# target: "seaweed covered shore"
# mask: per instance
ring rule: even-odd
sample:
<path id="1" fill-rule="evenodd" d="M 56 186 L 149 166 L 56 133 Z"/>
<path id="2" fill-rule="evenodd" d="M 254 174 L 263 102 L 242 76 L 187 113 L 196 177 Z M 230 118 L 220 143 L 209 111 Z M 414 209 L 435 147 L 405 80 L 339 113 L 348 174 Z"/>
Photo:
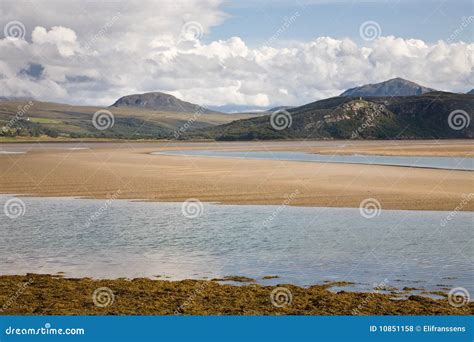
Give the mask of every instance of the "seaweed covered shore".
<path id="1" fill-rule="evenodd" d="M 389 294 L 374 293 L 332 292 L 328 290 L 331 284 L 317 285 L 306 288 L 285 284 L 274 286 L 265 286 L 253 284 L 239 286 L 224 284 L 216 281 L 198 280 L 167 281 L 142 278 L 130 279 L 99 280 L 87 278 L 74 279 L 51 275 L 28 274 L 0 276 L 0 314 L 5 315 L 187 315 L 472 315 L 474 311 L 474 304 L 470 302 L 457 307 L 450 304 L 447 299 L 434 299 L 412 295 L 405 299 L 395 299 Z"/>

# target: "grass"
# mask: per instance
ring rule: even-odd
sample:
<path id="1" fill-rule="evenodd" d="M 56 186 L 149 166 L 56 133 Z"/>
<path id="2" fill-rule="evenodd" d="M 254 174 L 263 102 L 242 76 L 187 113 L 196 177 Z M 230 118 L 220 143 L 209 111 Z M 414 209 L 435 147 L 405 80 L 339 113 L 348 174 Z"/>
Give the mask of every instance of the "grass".
<path id="1" fill-rule="evenodd" d="M 61 121 L 52 119 L 44 118 L 30 118 L 29 120 L 32 122 L 46 124 L 60 124 L 63 122 Z"/>
<path id="2" fill-rule="evenodd" d="M 214 281 L 196 280 L 170 281 L 140 278 L 136 279 L 94 280 L 89 278 L 69 279 L 58 276 L 28 274 L 24 276 L 0 276 L 0 292 L 1 314 L 8 315 L 173 315 L 177 314 L 194 315 L 470 315 L 474 313 L 474 303 L 470 303 L 458 308 L 449 305 L 446 299 L 436 300 L 419 296 L 411 296 L 404 300 L 393 300 L 391 295 L 376 293 L 355 293 L 345 292 L 333 293 L 327 289 L 335 284 L 331 283 L 304 288 L 292 285 L 264 286 L 255 284 L 239 286 L 220 284 Z M 277 304 L 287 303 L 279 307 L 272 304 L 272 293 L 286 294 L 286 296 L 273 296 Z M 96 304 L 94 302 L 94 292 L 103 294 L 95 296 Z M 279 303 L 278 298 L 284 300 Z"/>
<path id="3" fill-rule="evenodd" d="M 21 128 L 21 134 L 10 132 L 4 136 L 21 135 L 36 136 L 42 134 L 53 137 L 63 135 L 79 138 L 94 137 L 92 138 L 148 139 L 170 138 L 174 136 L 174 132 L 184 127 L 188 130 L 213 126 L 228 123 L 234 120 L 257 116 L 248 114 L 198 113 L 167 112 L 138 108 L 119 107 L 109 108 L 86 106 L 79 106 L 36 101 L 31 105 L 19 119 L 14 119 L 18 115 L 20 108 L 25 108 L 28 102 L 24 101 L 2 101 L 0 105 L 0 126 L 5 125 L 13 119 L 14 123 L 11 129 Z M 94 113 L 104 109 L 111 112 L 114 119 L 114 124 L 104 130 L 97 130 L 92 123 Z"/>

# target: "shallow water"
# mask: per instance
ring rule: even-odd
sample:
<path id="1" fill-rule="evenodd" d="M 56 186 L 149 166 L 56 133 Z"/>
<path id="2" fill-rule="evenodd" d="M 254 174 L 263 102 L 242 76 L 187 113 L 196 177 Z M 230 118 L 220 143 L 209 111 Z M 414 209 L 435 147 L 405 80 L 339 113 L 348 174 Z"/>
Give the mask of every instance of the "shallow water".
<path id="1" fill-rule="evenodd" d="M 358 209 L 346 208 L 320 208 L 203 204 L 202 214 L 194 219 L 183 216 L 181 203 L 160 203 L 62 198 L 20 198 L 25 204 L 24 215 L 11 219 L 1 213 L 0 228 L 0 274 L 45 273 L 65 272 L 67 276 L 104 278 L 165 276 L 174 279 L 216 277 L 231 275 L 249 276 L 264 284 L 291 283 L 305 286 L 330 281 L 352 281 L 357 283 L 355 290 L 371 291 L 376 283 L 400 289 L 405 286 L 435 290 L 461 286 L 473 293 L 473 213 L 457 212 L 449 222 L 444 220 L 450 212 L 382 210 L 379 216 L 369 219 L 362 217 Z M 2 208 L 11 196 L 0 196 Z M 279 275 L 278 279 L 262 280 L 262 276 Z"/>
<path id="2" fill-rule="evenodd" d="M 213 157 L 237 158 L 252 159 L 279 160 L 332 163 L 359 164 L 387 165 L 396 166 L 403 166 L 427 168 L 433 168 L 457 170 L 474 170 L 474 158 L 458 157 L 428 157 L 406 156 L 389 156 L 367 155 L 327 155 L 306 153 L 302 152 L 280 151 L 255 151 L 247 152 L 225 151 L 193 150 L 183 150 L 181 151 L 155 152 L 152 154 L 159 155 L 200 156 Z"/>

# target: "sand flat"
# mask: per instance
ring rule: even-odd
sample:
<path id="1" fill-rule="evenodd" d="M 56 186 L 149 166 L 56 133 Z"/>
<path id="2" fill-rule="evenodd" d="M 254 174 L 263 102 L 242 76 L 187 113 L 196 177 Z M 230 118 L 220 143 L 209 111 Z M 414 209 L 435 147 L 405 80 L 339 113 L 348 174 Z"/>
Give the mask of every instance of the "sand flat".
<path id="1" fill-rule="evenodd" d="M 78 145 L 72 147 L 91 147 L 85 150 L 55 149 L 55 144 L 46 144 L 41 148 L 34 147 L 25 154 L 0 154 L 0 192 L 44 196 L 82 196 L 96 198 L 108 198 L 119 190 L 121 199 L 142 199 L 154 201 L 181 201 L 191 198 L 207 201 L 235 204 L 269 204 L 282 205 L 291 194 L 297 193 L 288 204 L 303 206 L 358 207 L 365 198 L 376 198 L 385 209 L 451 210 L 474 210 L 474 201 L 465 201 L 466 196 L 472 192 L 474 183 L 473 172 L 370 165 L 333 164 L 280 161 L 153 155 L 148 153 L 159 151 L 188 149 L 237 150 L 283 150 L 322 153 L 330 151 L 368 153 L 374 153 L 386 146 L 386 151 L 403 155 L 448 155 L 468 156 L 472 151 L 472 141 L 414 142 L 349 142 L 300 142 L 286 142 L 204 143 L 129 143 Z M 17 145 L 3 144 L 0 149 L 14 149 Z"/>

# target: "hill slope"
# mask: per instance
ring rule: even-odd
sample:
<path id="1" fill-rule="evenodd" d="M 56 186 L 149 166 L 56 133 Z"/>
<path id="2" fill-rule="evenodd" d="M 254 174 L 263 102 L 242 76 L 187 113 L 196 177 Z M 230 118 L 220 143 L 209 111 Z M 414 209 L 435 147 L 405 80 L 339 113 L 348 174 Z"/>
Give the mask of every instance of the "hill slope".
<path id="1" fill-rule="evenodd" d="M 273 117 L 269 115 L 261 117 L 237 121 L 223 125 L 199 130 L 190 134 L 196 136 L 200 131 L 206 136 L 211 136 L 218 140 L 286 139 L 302 139 L 306 138 L 319 139 L 406 139 L 429 138 L 474 138 L 473 124 L 468 125 L 459 130 L 451 128 L 448 120 L 450 113 L 456 110 L 462 110 L 466 112 L 465 117 L 466 121 L 471 121 L 474 110 L 474 95 L 433 92 L 419 96 L 395 97 L 370 97 L 363 99 L 357 99 L 341 96 L 315 102 L 280 113 Z M 290 120 L 292 125 L 287 126 Z"/>
<path id="2" fill-rule="evenodd" d="M 122 97 L 115 102 L 111 107 L 134 107 L 143 108 L 162 111 L 175 112 L 195 113 L 212 112 L 198 105 L 181 100 L 172 95 L 159 92 L 151 92 L 149 93 L 129 95 Z"/>
<path id="3" fill-rule="evenodd" d="M 210 113 L 203 115 L 199 113 L 156 111 L 143 108 L 123 107 L 114 107 L 108 108 L 88 106 L 76 106 L 54 103 L 31 101 L 0 101 L 0 136 L 36 136 L 45 135 L 53 137 L 60 136 L 77 138 L 88 137 L 125 138 L 130 139 L 173 138 L 180 129 L 190 130 L 223 124 L 238 119 L 254 117 L 253 115 Z M 93 114 L 101 110 L 107 110 L 112 113 L 114 120 L 113 126 L 103 130 L 98 130 L 93 124 Z"/>
<path id="4" fill-rule="evenodd" d="M 380 83 L 372 84 L 365 85 L 349 89 L 342 93 L 340 96 L 365 97 L 370 96 L 408 96 L 421 95 L 425 93 L 431 92 L 436 90 L 422 86 L 421 86 L 413 82 L 400 78 L 395 78 Z"/>

